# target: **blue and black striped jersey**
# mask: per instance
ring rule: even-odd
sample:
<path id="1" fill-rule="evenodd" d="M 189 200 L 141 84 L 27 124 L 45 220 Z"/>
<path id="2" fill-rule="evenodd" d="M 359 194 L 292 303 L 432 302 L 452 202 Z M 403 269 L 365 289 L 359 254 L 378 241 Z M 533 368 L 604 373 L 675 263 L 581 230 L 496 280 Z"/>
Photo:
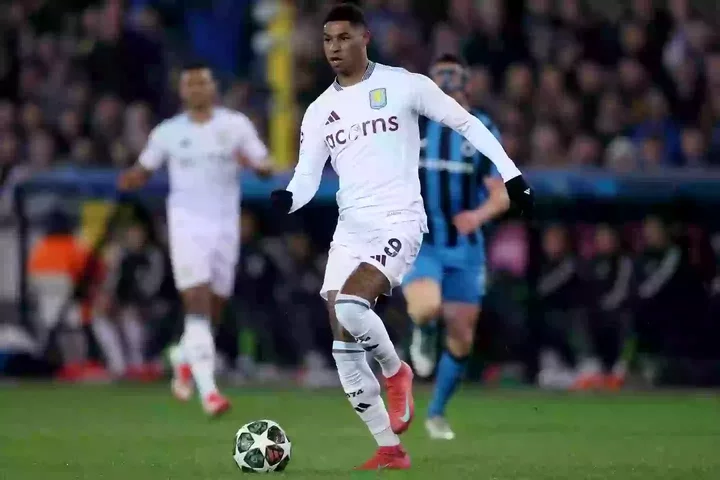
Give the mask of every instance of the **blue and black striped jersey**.
<path id="1" fill-rule="evenodd" d="M 482 239 L 480 230 L 466 236 L 460 235 L 452 222 L 453 217 L 462 211 L 475 209 L 486 200 L 488 193 L 483 181 L 486 176 L 499 176 L 497 169 L 491 161 L 479 152 L 461 135 L 450 128 L 420 116 L 421 149 L 420 154 L 420 176 L 421 190 L 428 219 L 429 232 L 424 241 L 432 245 L 449 247 L 478 244 Z M 498 128 L 486 114 L 476 111 L 471 112 L 500 140 L 500 134 Z"/>

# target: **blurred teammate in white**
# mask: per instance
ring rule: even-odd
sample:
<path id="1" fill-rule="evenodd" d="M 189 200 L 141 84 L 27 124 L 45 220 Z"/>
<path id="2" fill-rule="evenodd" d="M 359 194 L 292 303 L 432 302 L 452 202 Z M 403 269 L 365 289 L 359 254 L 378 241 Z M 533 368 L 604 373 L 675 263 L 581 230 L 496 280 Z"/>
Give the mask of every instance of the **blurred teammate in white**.
<path id="1" fill-rule="evenodd" d="M 324 24 L 324 49 L 326 57 L 337 76 L 335 82 L 308 107 L 302 122 L 299 158 L 295 173 L 286 190 L 274 191 L 271 196 L 274 208 L 283 213 L 294 212 L 309 202 L 319 187 L 324 166 L 328 156 L 339 177 L 338 205 L 339 220 L 331 245 L 321 294 L 327 301 L 334 332 L 333 355 L 346 396 L 376 439 L 379 449 L 360 469 L 406 469 L 410 467 L 410 458 L 401 446 L 397 435 L 407 430 L 414 413 L 412 393 L 413 372 L 398 356 L 382 321 L 372 309 L 377 298 L 399 285 L 413 263 L 427 228 L 418 175 L 420 141 L 417 115 L 424 115 L 457 131 L 495 164 L 505 183 L 510 197 L 523 212 L 529 213 L 533 204 L 532 192 L 493 134 L 478 120 L 425 76 L 370 62 L 367 57 L 369 35 L 362 11 L 353 5 L 344 4 L 334 7 L 326 16 Z M 381 389 L 366 360 L 365 352 L 370 352 L 379 363 L 386 380 L 388 411 L 381 397 Z"/>
<path id="2" fill-rule="evenodd" d="M 184 333 L 172 356 L 174 375 L 172 386 L 174 395 L 181 400 L 189 400 L 196 385 L 204 410 L 211 415 L 219 415 L 230 407 L 228 400 L 219 393 L 214 377 L 215 349 L 211 321 L 219 319 L 234 286 L 235 270 L 239 252 L 239 225 L 240 189 L 238 174 L 244 165 L 264 176 L 271 175 L 271 163 L 268 158 L 268 151 L 249 119 L 241 113 L 216 106 L 217 89 L 211 70 L 203 64 L 193 64 L 183 70 L 180 81 L 180 91 L 184 112 L 161 123 L 151 132 L 148 143 L 137 164 L 124 172 L 119 179 L 119 189 L 126 190 L 142 187 L 156 170 L 166 163 L 169 171 L 170 191 L 167 201 L 167 210 L 170 250 L 175 283 L 181 294 L 185 310 Z"/>

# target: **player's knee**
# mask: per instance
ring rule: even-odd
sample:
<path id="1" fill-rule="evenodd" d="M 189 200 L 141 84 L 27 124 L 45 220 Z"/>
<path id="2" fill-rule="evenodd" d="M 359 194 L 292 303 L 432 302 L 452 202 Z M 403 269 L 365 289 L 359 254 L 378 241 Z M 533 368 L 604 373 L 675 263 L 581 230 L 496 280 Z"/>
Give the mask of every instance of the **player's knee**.
<path id="1" fill-rule="evenodd" d="M 412 301 L 408 300 L 408 314 L 416 325 L 424 325 L 433 321 L 441 315 L 441 306 L 440 302 L 433 299 L 416 298 L 416 299 Z"/>
<path id="2" fill-rule="evenodd" d="M 408 313 L 415 324 L 422 325 L 430 322 L 441 316 L 442 301 L 440 287 L 433 281 L 429 279 L 421 279 L 409 285 L 404 292 L 407 304 Z"/>
<path id="3" fill-rule="evenodd" d="M 462 358 L 467 356 L 471 353 L 474 341 L 473 335 L 457 335 L 459 334 L 454 335 L 448 334 L 446 341 L 446 347 L 450 354 L 458 358 Z"/>
<path id="4" fill-rule="evenodd" d="M 369 311 L 371 307 L 369 302 L 362 298 L 356 296 L 339 294 L 335 301 L 334 307 L 335 315 L 340 325 L 345 329 L 354 337 L 360 337 L 364 332 L 364 328 L 362 320 L 363 316 Z"/>

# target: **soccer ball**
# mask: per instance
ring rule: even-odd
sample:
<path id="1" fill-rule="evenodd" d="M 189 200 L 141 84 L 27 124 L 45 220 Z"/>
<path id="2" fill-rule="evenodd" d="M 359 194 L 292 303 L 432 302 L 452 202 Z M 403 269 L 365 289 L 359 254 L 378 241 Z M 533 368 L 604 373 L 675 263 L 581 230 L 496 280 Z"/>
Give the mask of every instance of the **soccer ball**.
<path id="1" fill-rule="evenodd" d="M 244 472 L 253 472 L 260 473 L 278 471 L 283 471 L 287 466 L 290 460 L 291 450 L 291 443 L 285 432 L 276 422 L 269 420 L 258 420 L 245 425 L 238 430 L 235 436 L 233 451 L 233 457 L 239 468 Z"/>

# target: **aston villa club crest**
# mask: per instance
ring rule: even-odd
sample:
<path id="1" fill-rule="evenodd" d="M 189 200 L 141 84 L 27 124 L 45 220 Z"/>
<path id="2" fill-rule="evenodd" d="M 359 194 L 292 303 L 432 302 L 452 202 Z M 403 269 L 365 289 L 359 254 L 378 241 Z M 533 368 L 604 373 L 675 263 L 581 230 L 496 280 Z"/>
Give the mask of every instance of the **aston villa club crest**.
<path id="1" fill-rule="evenodd" d="M 385 88 L 380 88 L 378 89 L 372 89 L 369 93 L 370 108 L 378 110 L 384 108 L 387 104 L 387 96 Z"/>

